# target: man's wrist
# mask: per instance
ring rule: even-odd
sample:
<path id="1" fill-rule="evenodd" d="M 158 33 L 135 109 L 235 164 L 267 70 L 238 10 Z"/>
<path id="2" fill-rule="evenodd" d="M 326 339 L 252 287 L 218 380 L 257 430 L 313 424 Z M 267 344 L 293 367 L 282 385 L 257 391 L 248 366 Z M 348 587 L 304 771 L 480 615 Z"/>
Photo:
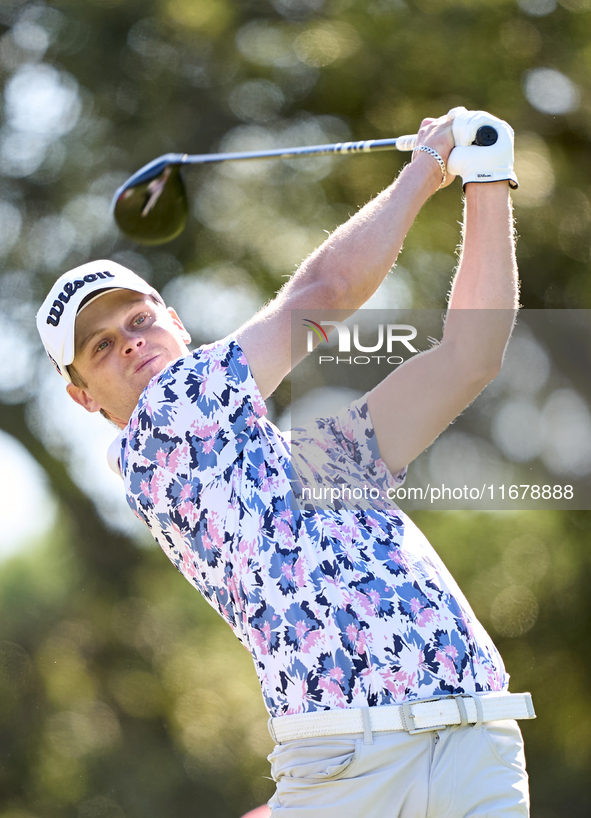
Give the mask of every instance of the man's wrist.
<path id="1" fill-rule="evenodd" d="M 501 180 L 492 182 L 467 182 L 464 189 L 466 198 L 488 197 L 497 196 L 506 197 L 510 189 L 508 180 Z"/>
<path id="2" fill-rule="evenodd" d="M 405 167 L 405 171 L 412 174 L 422 182 L 422 186 L 428 196 L 435 192 L 441 185 L 443 177 L 442 170 L 436 159 L 427 152 L 421 151 L 414 154 L 412 162 Z"/>

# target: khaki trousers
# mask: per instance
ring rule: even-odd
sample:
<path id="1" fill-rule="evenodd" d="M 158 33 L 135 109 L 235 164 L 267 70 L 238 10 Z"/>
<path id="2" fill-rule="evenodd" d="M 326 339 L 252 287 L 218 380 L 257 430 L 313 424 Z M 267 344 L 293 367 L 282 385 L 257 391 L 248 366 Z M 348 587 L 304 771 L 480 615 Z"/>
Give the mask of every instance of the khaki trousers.
<path id="1" fill-rule="evenodd" d="M 269 804 L 273 818 L 527 818 L 529 814 L 529 791 L 521 733 L 516 721 L 505 720 L 485 723 L 481 726 L 458 726 L 412 735 L 403 731 L 297 740 L 278 745 L 269 757 L 277 789 Z"/>

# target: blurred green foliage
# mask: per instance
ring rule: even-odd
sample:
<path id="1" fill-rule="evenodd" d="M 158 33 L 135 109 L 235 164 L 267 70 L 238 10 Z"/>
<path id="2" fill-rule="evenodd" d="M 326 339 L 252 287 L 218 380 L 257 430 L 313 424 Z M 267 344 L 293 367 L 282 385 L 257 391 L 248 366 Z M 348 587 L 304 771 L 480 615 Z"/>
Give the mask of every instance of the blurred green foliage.
<path id="1" fill-rule="evenodd" d="M 591 0 L 165 0 L 4 0 L 0 5 L 0 78 L 3 89 L 0 144 L 0 428 L 19 440 L 44 469 L 59 506 L 60 525 L 2 566 L 0 581 L 0 818 L 130 818 L 165 815 L 233 818 L 269 797 L 266 718 L 250 659 L 217 616 L 142 537 L 113 525 L 89 479 L 73 466 L 71 428 L 51 411 L 49 371 L 32 326 L 36 309 L 58 273 L 92 258 L 112 256 L 190 305 L 197 344 L 236 327 L 245 304 L 249 311 L 270 296 L 325 235 L 391 180 L 407 157 L 394 154 L 202 168 L 185 174 L 193 210 L 186 232 L 167 247 L 138 248 L 117 234 L 108 209 L 115 188 L 144 163 L 167 151 L 205 152 L 391 136 L 415 132 L 421 119 L 459 105 L 490 110 L 514 125 L 520 190 L 514 195 L 524 306 L 591 308 L 591 95 Z M 540 511 L 515 514 L 420 513 L 415 518 L 441 553 L 505 657 L 514 690 L 531 689 L 539 720 L 524 724 L 535 817 L 588 816 L 591 714 L 587 699 L 591 641 L 589 514 Z M 407 240 L 401 262 L 412 285 L 412 307 L 442 306 L 458 240 L 461 205 L 457 182 L 429 201 Z M 275 413 L 290 404 L 286 386 L 274 398 Z"/>

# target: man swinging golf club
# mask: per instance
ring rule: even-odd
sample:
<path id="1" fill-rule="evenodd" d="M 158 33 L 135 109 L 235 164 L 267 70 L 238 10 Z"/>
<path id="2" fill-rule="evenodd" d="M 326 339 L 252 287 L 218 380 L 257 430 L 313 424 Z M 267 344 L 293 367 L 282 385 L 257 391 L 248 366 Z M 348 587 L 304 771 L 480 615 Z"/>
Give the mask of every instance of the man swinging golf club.
<path id="1" fill-rule="evenodd" d="M 383 493 L 403 480 L 406 468 L 499 372 L 519 300 L 509 188 L 518 186 L 513 167 L 513 132 L 507 124 L 483 112 L 464 112 L 453 118 L 423 119 L 413 157 L 396 181 L 336 231 L 306 261 L 272 301 L 228 339 L 188 352 L 189 337 L 178 317 L 146 282 L 113 262 L 100 261 L 75 269 L 58 280 L 38 314 L 38 325 L 47 353 L 68 384 L 69 395 L 89 412 L 101 411 L 121 429 L 112 463 L 122 474 L 129 505 L 147 525 L 172 562 L 221 614 L 253 656 L 277 746 L 270 757 L 277 788 L 269 806 L 276 818 L 367 818 L 437 816 L 528 816 L 529 800 L 522 741 L 516 719 L 534 717 L 530 694 L 510 694 L 503 660 L 435 551 L 404 513 L 379 500 L 362 509 L 291 509 L 291 467 L 297 475 L 310 448 L 324 452 L 326 477 L 368 482 Z M 290 310 L 354 310 L 366 303 L 394 263 L 406 234 L 425 200 L 460 174 L 466 191 L 463 242 L 441 344 L 408 360 L 363 397 L 333 417 L 320 419 L 293 433 L 292 447 L 265 417 L 265 400 L 306 351 L 305 338 L 292 349 Z M 490 147 L 473 146 L 474 134 L 483 123 L 497 128 L 498 141 Z"/>

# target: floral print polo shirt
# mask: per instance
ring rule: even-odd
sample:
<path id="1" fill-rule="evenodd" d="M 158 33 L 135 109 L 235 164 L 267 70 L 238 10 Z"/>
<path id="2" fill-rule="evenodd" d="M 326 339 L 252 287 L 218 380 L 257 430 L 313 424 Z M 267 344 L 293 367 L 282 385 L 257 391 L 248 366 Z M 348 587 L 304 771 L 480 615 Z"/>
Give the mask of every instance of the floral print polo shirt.
<path id="1" fill-rule="evenodd" d="M 365 398 L 357 400 L 334 417 L 320 419 L 292 432 L 290 442 L 265 418 L 266 408 L 242 350 L 232 337 L 200 348 L 170 365 L 149 383 L 120 439 L 120 464 L 129 506 L 146 524 L 172 563 L 221 615 L 253 657 L 267 708 L 272 716 L 338 708 L 385 705 L 449 694 L 507 689 L 508 679 L 501 657 L 440 558 L 411 520 L 384 499 L 387 489 L 404 480 L 404 472 L 392 476 L 380 457 Z M 348 483 L 375 487 L 363 509 L 354 503 L 335 503 L 324 508 L 309 502 L 294 503 L 292 491 L 320 485 L 341 486 Z"/>

